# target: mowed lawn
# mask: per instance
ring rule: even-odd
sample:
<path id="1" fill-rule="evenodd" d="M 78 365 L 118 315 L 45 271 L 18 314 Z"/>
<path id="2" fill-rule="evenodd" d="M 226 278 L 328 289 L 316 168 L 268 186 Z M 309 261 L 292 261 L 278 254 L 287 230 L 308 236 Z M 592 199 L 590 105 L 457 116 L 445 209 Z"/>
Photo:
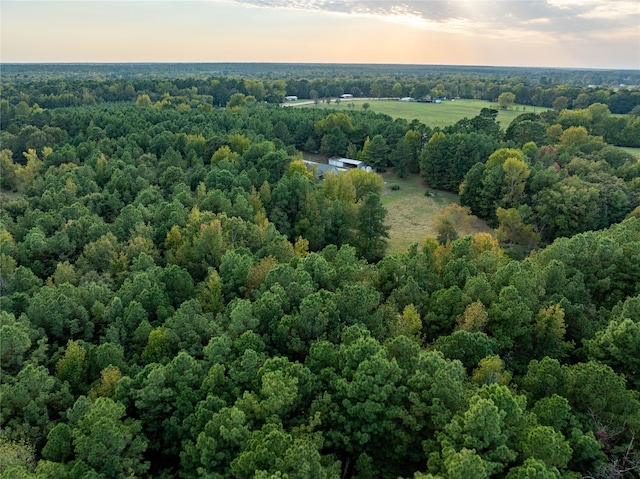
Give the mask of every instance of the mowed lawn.
<path id="1" fill-rule="evenodd" d="M 388 254 L 404 253 L 412 243 L 421 243 L 427 235 L 436 236 L 436 219 L 441 210 L 451 203 L 460 203 L 457 195 L 445 192 L 429 190 L 435 196 L 425 195 L 427 189 L 418 175 L 412 175 L 406 178 L 398 178 L 395 174 L 387 172 L 382 175 L 385 182 L 385 186 L 382 196 L 382 203 L 388 211 L 386 222 L 390 229 Z M 475 218 L 471 223 L 471 228 L 457 231 L 461 236 L 482 232 L 494 233 L 492 229 L 488 227 L 484 221 Z M 400 186 L 397 191 L 390 188 L 394 184 Z"/>
<path id="2" fill-rule="evenodd" d="M 343 100 L 338 103 L 333 99 L 330 104 L 325 103 L 311 104 L 300 101 L 298 108 L 331 108 L 339 110 L 362 109 L 363 103 L 369 103 L 371 111 L 386 114 L 394 118 L 404 118 L 410 121 L 416 119 L 432 128 L 438 127 L 442 128 L 455 123 L 462 118 L 472 118 L 478 115 L 482 108 L 491 108 L 498 109 L 496 104 L 488 101 L 462 99 L 451 101 L 444 101 L 438 104 L 434 103 L 403 102 L 395 100 L 365 100 L 361 99 L 349 100 Z M 548 108 L 516 105 L 511 110 L 499 110 L 498 121 L 503 129 L 507 128 L 511 121 L 520 114 L 528 112 L 540 113 Z"/>

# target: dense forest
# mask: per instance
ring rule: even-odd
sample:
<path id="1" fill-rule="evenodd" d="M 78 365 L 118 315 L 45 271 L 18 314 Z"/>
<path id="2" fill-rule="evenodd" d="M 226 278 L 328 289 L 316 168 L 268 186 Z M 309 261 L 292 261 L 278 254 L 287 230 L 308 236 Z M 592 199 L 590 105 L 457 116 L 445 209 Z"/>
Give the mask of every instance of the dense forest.
<path id="1" fill-rule="evenodd" d="M 640 146 L 640 91 L 618 85 L 638 72 L 597 72 L 599 86 L 581 85 L 588 72 L 434 68 L 398 70 L 374 68 L 304 66 L 221 71 L 128 65 L 111 70 L 103 66 L 3 65 L 0 144 L 0 357 L 0 476 L 10 478 L 302 478 L 527 479 L 634 478 L 640 470 L 640 161 L 619 146 Z M 386 254 L 387 227 L 381 197 L 387 187 L 378 173 L 356 169 L 318 179 L 302 160 L 308 151 L 360 159 L 376 170 L 420 176 L 429 189 L 460 193 L 460 205 L 441 223 L 437 237 L 426 236 L 401 254 Z M 491 107 L 442 129 L 361 109 L 281 108 L 285 93 L 320 98 L 349 92 L 374 97 L 398 93 L 495 99 L 510 92 L 518 103 L 552 107 L 544 113 L 524 113 L 502 130 Z M 496 233 L 457 237 L 459 214 L 481 216 Z"/>

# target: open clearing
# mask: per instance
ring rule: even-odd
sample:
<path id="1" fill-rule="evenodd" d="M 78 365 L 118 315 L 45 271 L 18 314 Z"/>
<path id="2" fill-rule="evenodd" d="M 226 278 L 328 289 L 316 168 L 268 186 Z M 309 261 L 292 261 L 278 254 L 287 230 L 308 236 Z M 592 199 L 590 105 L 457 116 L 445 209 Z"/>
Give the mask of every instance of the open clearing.
<path id="1" fill-rule="evenodd" d="M 398 178 L 395 174 L 387 172 L 382 175 L 385 182 L 385 188 L 382 195 L 382 203 L 388 211 L 386 223 L 390 228 L 390 233 L 388 253 L 393 254 L 404 253 L 412 243 L 421 243 L 427 235 L 436 236 L 435 228 L 437 216 L 444 207 L 451 203 L 460 203 L 457 195 L 440 191 L 430 190 L 435 196 L 425 196 L 426 188 L 418 175 L 411 175 L 406 178 Z M 467 235 L 482 232 L 494 233 L 492 229 L 488 227 L 484 221 L 477 219 L 473 219 L 470 230 L 458 230 L 460 237 Z M 401 187 L 397 190 L 393 190 L 389 187 L 394 184 Z"/>
<path id="2" fill-rule="evenodd" d="M 488 101 L 462 99 L 437 103 L 402 102 L 397 100 L 382 100 L 357 99 L 353 100 L 343 100 L 338 103 L 333 100 L 329 104 L 321 102 L 317 104 L 309 103 L 310 101 L 301 100 L 298 108 L 331 108 L 340 110 L 361 109 L 364 103 L 369 103 L 371 111 L 386 114 L 394 118 L 404 118 L 410 121 L 415 119 L 432 128 L 438 127 L 442 128 L 455 123 L 462 118 L 472 118 L 478 115 L 482 108 L 493 108 L 498 109 L 496 104 Z M 528 112 L 540 113 L 548 108 L 516 105 L 510 110 L 499 110 L 498 121 L 503 129 L 506 129 L 510 122 L 520 114 Z"/>
<path id="3" fill-rule="evenodd" d="M 381 197 L 381 201 L 387 212 L 385 223 L 389 226 L 389 234 L 387 254 L 400 254 L 405 252 L 412 243 L 422 243 L 426 236 L 437 236 L 436 229 L 436 219 L 441 210 L 451 203 L 459 204 L 459 196 L 448 192 L 428 189 L 418 174 L 410 175 L 404 178 L 400 178 L 394 173 L 388 171 L 381 174 L 385 185 Z M 481 232 L 494 233 L 493 229 L 487 226 L 483 220 L 474 217 L 470 223 L 470 228 L 456 226 L 460 237 Z M 327 158 L 323 155 L 304 152 L 304 159 L 327 164 Z M 397 190 L 391 189 L 392 185 L 400 186 Z M 428 190 L 432 195 L 425 195 Z"/>

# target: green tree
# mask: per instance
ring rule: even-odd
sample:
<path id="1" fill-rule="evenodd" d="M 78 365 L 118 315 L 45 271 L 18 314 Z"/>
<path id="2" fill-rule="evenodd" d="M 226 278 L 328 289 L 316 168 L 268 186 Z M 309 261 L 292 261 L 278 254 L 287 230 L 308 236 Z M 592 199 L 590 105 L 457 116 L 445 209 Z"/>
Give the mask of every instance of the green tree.
<path id="1" fill-rule="evenodd" d="M 125 407 L 109 398 L 101 397 L 96 400 L 78 422 L 77 426 L 73 428 L 72 433 L 76 462 L 83 463 L 98 474 L 110 478 L 134 476 L 145 474 L 150 465 L 144 461 L 143 454 L 147 446 L 146 438 L 141 434 L 140 421 L 125 419 Z"/>
<path id="2" fill-rule="evenodd" d="M 384 188 L 384 180 L 380 175 L 360 169 L 352 169 L 347 172 L 345 177 L 352 182 L 355 193 L 355 202 L 358 202 L 365 198 L 367 195 L 372 194 L 381 195 Z"/>
<path id="3" fill-rule="evenodd" d="M 553 102 L 552 106 L 555 111 L 560 112 L 568 107 L 568 102 L 569 104 L 568 98 L 564 96 L 558 96 Z"/>
<path id="4" fill-rule="evenodd" d="M 22 368 L 27 352 L 31 349 L 32 343 L 32 338 L 35 339 L 35 336 L 28 320 L 25 315 L 16 320 L 15 315 L 6 311 L 0 311 L 0 354 L 2 374 L 11 374 L 18 371 Z"/>
<path id="5" fill-rule="evenodd" d="M 451 203 L 441 210 L 436 218 L 436 231 L 439 244 L 446 244 L 455 240 L 459 237 L 460 233 L 470 229 L 470 223 L 473 218 L 469 207 L 461 206 L 455 203 Z"/>
<path id="6" fill-rule="evenodd" d="M 453 360 L 457 359 L 467 368 L 472 368 L 478 365 L 481 360 L 486 357 L 495 355 L 498 350 L 498 345 L 496 341 L 482 332 L 472 332 L 462 330 L 451 333 L 451 335 L 439 337 L 434 344 L 435 349 L 442 352 L 447 359 Z"/>
<path id="7" fill-rule="evenodd" d="M 445 142 L 446 135 L 441 132 L 436 132 L 431 137 L 421 153 L 420 164 L 420 169 L 422 177 L 428 185 L 434 188 L 444 188 L 446 171 L 445 160 L 445 154 L 449 155 L 448 148 L 448 142 Z"/>
<path id="8" fill-rule="evenodd" d="M 471 132 L 466 129 L 447 134 L 436 132 L 425 146 L 421 154 L 420 165 L 421 176 L 430 187 L 457 192 L 467 173 L 477 163 L 484 163 L 494 151 L 497 145 L 495 139 L 484 133 L 480 133 L 471 128 Z"/>
<path id="9" fill-rule="evenodd" d="M 446 426 L 445 431 L 451 442 L 446 441 L 445 444 L 451 444 L 452 450 L 444 450 L 445 460 L 445 468 L 447 463 L 447 456 L 456 450 L 462 452 L 466 450 L 475 450 L 476 458 L 473 462 L 477 463 L 476 467 L 483 465 L 487 475 L 504 470 L 508 464 L 516 458 L 516 452 L 510 448 L 508 427 L 506 423 L 507 412 L 499 408 L 492 399 L 475 396 L 470 399 L 468 409 L 462 414 L 454 417 L 451 423 Z"/>
<path id="10" fill-rule="evenodd" d="M 269 180 L 271 184 L 277 183 L 287 170 L 291 163 L 291 158 L 284 150 L 280 150 L 268 153 L 258 160 L 256 167 L 260 169 L 263 168 L 269 172 Z M 340 143 L 339 147 L 342 148 L 342 144 L 339 140 L 335 140 Z M 335 145 L 332 145 L 332 147 L 339 148 Z"/>
<path id="11" fill-rule="evenodd" d="M 56 364 L 56 376 L 62 381 L 68 381 L 73 391 L 80 391 L 84 392 L 87 387 L 87 377 L 88 365 L 86 359 L 86 351 L 81 345 L 74 341 L 70 340 L 67 344 L 64 356 Z"/>
<path id="12" fill-rule="evenodd" d="M 500 291 L 498 301 L 493 302 L 488 310 L 489 318 L 488 330 L 493 337 L 497 339 L 503 348 L 512 348 L 516 343 L 521 353 L 527 351 L 530 346 L 531 322 L 533 314 L 531 310 L 516 287 L 512 285 L 503 287 Z"/>
<path id="13" fill-rule="evenodd" d="M 147 108 L 152 106 L 152 102 L 148 94 L 142 94 L 138 96 L 136 100 L 136 107 L 147 107 Z"/>
<path id="14" fill-rule="evenodd" d="M 640 296 L 634 296 L 614 308 L 611 320 L 605 328 L 597 332 L 594 338 L 585 341 L 585 345 L 589 355 L 592 359 L 597 360 L 609 365 L 617 371 L 623 373 L 627 379 L 636 389 L 640 387 L 639 355 L 640 347 Z"/>
<path id="15" fill-rule="evenodd" d="M 512 468 L 507 476 L 507 479 L 560 479 L 561 475 L 557 468 L 548 468 L 543 461 L 540 460 L 533 457 L 528 457 L 522 465 Z"/>
<path id="16" fill-rule="evenodd" d="M 36 462 L 35 454 L 32 446 L 23 442 L 14 441 L 8 440 L 4 438 L 0 438 L 0 476 L 10 478 L 26 478 L 37 477 L 32 474 L 35 468 Z"/>
<path id="17" fill-rule="evenodd" d="M 341 452 L 341 456 L 355 457 L 366 450 L 376 454 L 379 461 L 386 457 L 393 461 L 390 449 L 383 450 L 379 447 L 383 437 L 389 438 L 397 424 L 395 420 L 400 411 L 390 405 L 398 405 L 398 386 L 402 376 L 398 363 L 388 358 L 379 344 L 371 338 L 360 337 L 349 344 L 343 344 L 340 348 L 343 355 L 339 363 L 333 363 L 334 367 L 341 367 L 343 380 L 337 381 L 331 385 L 333 400 L 329 403 L 317 400 L 312 408 L 331 420 L 325 437 Z M 319 368 L 324 361 L 321 356 L 323 344 L 318 342 L 311 354 L 312 358 L 311 369 Z"/>
<path id="18" fill-rule="evenodd" d="M 50 431 L 47 437 L 47 442 L 42 451 L 42 455 L 46 460 L 63 463 L 70 459 L 73 453 L 72 436 L 72 430 L 67 423 L 59 423 Z"/>
<path id="19" fill-rule="evenodd" d="M 227 108 L 231 108 L 238 107 L 242 106 L 246 104 L 246 96 L 242 93 L 234 93 L 230 98 L 228 102 L 227 103 Z"/>
<path id="20" fill-rule="evenodd" d="M 573 127 L 583 126 L 588 130 L 591 126 L 593 118 L 590 110 L 563 110 L 558 117 L 558 121 L 564 129 L 574 126 Z"/>
<path id="21" fill-rule="evenodd" d="M 496 236 L 500 242 L 513 243 L 532 248 L 536 247 L 540 240 L 540 234 L 535 232 L 532 225 L 525 224 L 518 210 L 514 208 L 505 209 L 499 207 L 496 211 L 496 215 L 499 225 L 496 231 Z"/>
<path id="22" fill-rule="evenodd" d="M 20 371 L 11 382 L 4 381 L 0 386 L 0 396 L 2 400 L 2 409 L 0 413 L 0 418 L 4 435 L 8 438 L 22 439 L 33 445 L 37 449 L 41 448 L 49 432 L 55 425 L 54 421 L 60 413 L 72 405 L 73 399 L 67 384 L 61 384 L 59 380 L 50 374 L 44 366 L 28 363 Z"/>
<path id="23" fill-rule="evenodd" d="M 541 460 L 549 470 L 565 470 L 573 452 L 569 444 L 561 433 L 548 426 L 536 426 L 526 430 L 519 440 L 524 457 L 532 457 Z"/>
<path id="24" fill-rule="evenodd" d="M 244 82 L 244 86 L 248 94 L 254 97 L 259 102 L 263 101 L 267 94 L 267 90 L 263 82 L 259 80 L 245 79 Z"/>
<path id="25" fill-rule="evenodd" d="M 222 290 L 224 297 L 227 301 L 237 297 L 243 297 L 247 289 L 247 283 L 251 270 L 253 259 L 250 253 L 233 250 L 228 250 L 222 257 L 219 274 L 222 282 Z"/>
<path id="26" fill-rule="evenodd" d="M 588 132 L 584 126 L 571 126 L 562 132 L 559 139 L 560 144 L 565 145 L 573 145 L 578 146 L 583 145 L 587 143 L 589 137 Z"/>
<path id="27" fill-rule="evenodd" d="M 393 97 L 399 98 L 403 96 L 403 87 L 401 83 L 397 82 L 392 86 L 392 92 L 391 92 Z"/>
<path id="28" fill-rule="evenodd" d="M 565 313 L 561 306 L 556 303 L 539 311 L 534 318 L 534 326 L 535 330 L 534 337 L 536 357 L 540 358 L 545 356 L 554 357 L 562 356 L 571 346 L 563 341 L 566 333 Z"/>
<path id="29" fill-rule="evenodd" d="M 196 467 L 203 467 L 212 473 L 223 474 L 230 470 L 231 463 L 245 447 L 251 433 L 246 415 L 240 408 L 234 407 L 225 407 L 214 413 L 198 435 L 193 451 Z"/>
<path id="30" fill-rule="evenodd" d="M 479 479 L 488 479 L 493 468 L 491 464 L 481 458 L 474 449 L 462 448 L 458 453 L 450 449 L 446 451 L 446 456 L 444 462 L 447 479 L 464 479 L 468 478 Z"/>
<path id="31" fill-rule="evenodd" d="M 118 257 L 121 248 L 116 237 L 110 232 L 85 245 L 83 252 L 76 265 L 83 272 L 91 270 L 95 270 L 99 272 L 109 271 L 111 265 Z"/>
<path id="32" fill-rule="evenodd" d="M 515 102 L 516 97 L 514 93 L 510 92 L 504 92 L 499 95 L 498 100 L 498 104 L 500 109 L 505 110 L 512 108 Z"/>
<path id="33" fill-rule="evenodd" d="M 526 181 L 530 174 L 530 170 L 525 162 L 516 158 L 507 158 L 502 166 L 504 173 L 504 182 L 502 202 L 504 206 L 511 207 L 520 203 L 523 199 Z"/>
<path id="34" fill-rule="evenodd" d="M 181 450 L 181 441 L 190 436 L 187 431 L 191 424 L 186 419 L 194 412 L 197 402 L 204 397 L 200 392 L 204 377 L 203 367 L 185 351 L 181 351 L 164 365 L 150 364 L 137 375 L 127 398 L 135 409 L 137 417 L 141 420 L 142 436 L 148 438 L 148 446 L 150 453 L 168 456 L 158 461 L 164 464 L 169 464 L 177 459 Z M 122 394 L 122 389 L 118 388 L 116 398 Z"/>
<path id="35" fill-rule="evenodd" d="M 212 324 L 210 316 L 205 314 L 202 309 L 199 302 L 194 299 L 190 299 L 181 303 L 175 314 L 165 321 L 165 326 L 172 331 L 175 336 L 177 343 L 176 345 L 179 350 L 185 351 L 194 356 L 199 357 L 202 353 L 202 349 L 208 342 L 215 330 Z"/>
<path id="36" fill-rule="evenodd" d="M 410 154 L 410 160 L 408 167 L 410 173 L 419 173 L 419 160 L 420 152 L 422 148 L 423 144 L 423 133 L 419 130 L 411 129 L 406 132 L 404 137 L 405 143 L 408 147 Z"/>
<path id="37" fill-rule="evenodd" d="M 407 141 L 402 137 L 398 142 L 395 149 L 391 155 L 394 164 L 393 171 L 398 177 L 402 178 L 406 177 L 409 172 L 414 160 L 411 148 Z"/>
<path id="38" fill-rule="evenodd" d="M 86 290 L 74 286 L 68 283 L 57 286 L 46 286 L 40 289 L 32 298 L 27 309 L 27 313 L 33 324 L 43 328 L 52 344 L 61 345 L 72 339 L 90 340 L 93 336 L 95 324 L 91 320 L 91 316 L 87 308 L 91 306 L 86 304 Z"/>
<path id="39" fill-rule="evenodd" d="M 372 137 L 369 143 L 366 142 L 361 153 L 361 160 L 369 166 L 378 170 L 384 170 L 388 164 L 389 160 L 389 147 L 386 140 L 382 135 L 379 134 Z"/>
<path id="40" fill-rule="evenodd" d="M 13 162 L 11 150 L 5 149 L 0 152 L 0 187 L 7 189 L 16 190 L 18 186 L 18 178 L 16 171 L 18 166 Z"/>
<path id="41" fill-rule="evenodd" d="M 385 220 L 387 212 L 380 202 L 380 197 L 374 193 L 369 193 L 363 199 L 358 211 L 358 224 L 357 228 L 358 244 L 358 252 L 369 261 L 376 261 L 382 258 L 387 245 L 386 238 L 390 237 L 388 232 L 389 228 L 385 223 Z"/>
<path id="42" fill-rule="evenodd" d="M 320 152 L 329 157 L 338 156 L 343 156 L 346 152 L 349 142 L 348 138 L 337 125 L 322 137 L 320 148 Z"/>
<path id="43" fill-rule="evenodd" d="M 281 425 L 273 424 L 266 424 L 261 430 L 253 432 L 247 442 L 247 447 L 232 461 L 231 466 L 234 476 L 243 479 L 259 477 L 256 473 L 260 471 L 264 478 L 273 477 L 285 477 L 305 479 L 338 479 L 340 475 L 340 463 L 329 457 L 322 457 L 319 451 L 323 443 L 321 435 L 302 435 L 295 437 L 283 430 Z"/>
<path id="44" fill-rule="evenodd" d="M 534 217 L 536 221 L 536 229 L 544 230 L 543 235 L 547 238 L 553 238 L 559 236 L 571 236 L 584 231 L 599 228 L 599 191 L 591 184 L 575 176 L 571 176 L 556 183 L 549 188 L 541 191 L 534 196 L 533 201 Z"/>
<path id="45" fill-rule="evenodd" d="M 536 119 L 532 120 L 512 121 L 511 123 L 505 132 L 505 139 L 514 141 L 519 148 L 522 148 L 526 143 L 531 142 L 541 145 L 545 143 L 547 138 L 547 125 L 544 123 Z"/>
<path id="46" fill-rule="evenodd" d="M 199 302 L 204 312 L 209 312 L 215 314 L 222 311 L 224 306 L 223 302 L 222 285 L 219 275 L 215 269 L 210 268 L 209 274 L 203 283 L 200 283 L 197 289 L 196 298 Z"/>

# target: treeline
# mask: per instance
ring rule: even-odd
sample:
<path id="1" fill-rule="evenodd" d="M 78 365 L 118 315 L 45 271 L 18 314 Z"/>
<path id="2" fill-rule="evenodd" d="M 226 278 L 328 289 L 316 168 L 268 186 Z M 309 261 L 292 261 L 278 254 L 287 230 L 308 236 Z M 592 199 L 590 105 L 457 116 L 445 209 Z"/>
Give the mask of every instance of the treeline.
<path id="1" fill-rule="evenodd" d="M 153 103 L 168 95 L 183 98 L 185 103 L 196 106 L 202 102 L 224 107 L 235 93 L 254 96 L 257 101 L 283 103 L 285 95 L 295 95 L 301 98 L 335 98 L 344 93 L 373 98 L 411 96 L 417 98 L 433 97 L 480 99 L 495 102 L 503 92 L 513 93 L 517 104 L 565 109 L 585 108 L 594 103 L 605 103 L 613 114 L 628 114 L 640 105 L 640 75 L 633 71 L 598 71 L 539 69 L 512 69 L 473 67 L 330 65 L 264 65 L 258 64 L 126 65 L 2 65 L 3 99 L 8 100 L 2 112 L 4 118 L 13 113 L 7 107 L 24 101 L 30 107 L 37 105 L 43 108 L 65 107 L 117 101 L 132 101 L 142 94 L 149 95 Z"/>
<path id="2" fill-rule="evenodd" d="M 557 84 L 566 84 L 570 86 L 582 86 L 595 85 L 613 87 L 624 85 L 639 85 L 640 74 L 637 70 L 571 69 L 540 67 L 461 66 L 449 65 L 360 64 L 292 63 L 123 63 L 9 64 L 5 63 L 1 73 L 3 80 L 13 80 L 28 83 L 37 78 L 54 79 L 85 79 L 89 77 L 99 81 L 149 78 L 155 81 L 167 79 L 222 77 L 238 77 L 268 79 L 298 79 L 356 77 L 378 78 L 386 76 L 397 78 L 444 77 L 463 76 L 473 78 L 495 80 L 528 78 L 534 82 L 548 85 Z"/>
<path id="3" fill-rule="evenodd" d="M 563 112 L 520 118 L 502 133 L 491 109 L 442 131 L 369 112 L 279 108 L 239 95 L 226 110 L 167 99 L 48 109 L 33 107 L 3 124 L 0 172 L 5 191 L 0 216 L 1 472 L 8 477 L 44 478 L 145 477 L 435 478 L 632 477 L 640 468 L 634 441 L 640 428 L 638 357 L 640 318 L 640 220 L 632 210 L 638 203 L 638 160 L 603 142 L 594 130 L 607 106 L 592 107 L 590 125 L 563 125 Z M 585 188 L 610 215 L 589 227 L 613 226 L 560 239 L 520 261 L 513 258 L 487 233 L 457 239 L 428 237 L 400 255 L 385 255 L 385 211 L 379 200 L 384 187 L 379 175 L 358 170 L 317 180 L 297 151 L 314 146 L 326 154 L 348 154 L 403 174 L 419 170 L 432 186 L 454 189 L 463 183 L 463 199 L 488 198 L 481 206 L 496 215 L 504 240 L 532 246 L 509 232 L 501 211 L 538 211 L 534 199 L 546 191 L 558 217 L 575 208 L 577 217 L 593 215 L 591 203 L 575 205 L 571 194 L 553 196 L 556 190 Z M 541 233 L 546 241 L 587 229 L 581 219 L 574 224 L 560 219 L 540 232 L 521 215 L 523 234 Z"/>

